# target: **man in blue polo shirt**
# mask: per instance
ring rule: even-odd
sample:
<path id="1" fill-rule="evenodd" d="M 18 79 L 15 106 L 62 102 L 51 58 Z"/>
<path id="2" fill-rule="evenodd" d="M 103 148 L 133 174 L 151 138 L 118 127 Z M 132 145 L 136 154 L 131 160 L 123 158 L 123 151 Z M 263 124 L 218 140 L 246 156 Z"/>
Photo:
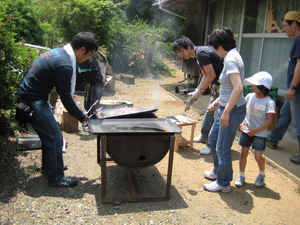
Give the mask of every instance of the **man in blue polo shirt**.
<path id="1" fill-rule="evenodd" d="M 300 118 L 299 114 L 300 108 L 300 84 L 299 86 L 300 78 L 300 12 L 296 11 L 289 11 L 285 16 L 282 23 L 283 29 L 288 37 L 292 37 L 295 39 L 292 48 L 291 47 L 289 62 L 287 76 L 287 86 L 288 88 L 286 94 L 286 100 L 290 102 L 293 121 L 294 119 L 296 123 L 296 133 L 299 146 L 300 148 Z M 300 155 L 296 156 L 290 158 L 291 162 L 298 164 L 300 164 Z"/>
<path id="2" fill-rule="evenodd" d="M 79 63 L 86 61 L 98 48 L 97 42 L 93 34 L 89 32 L 81 32 L 76 35 L 70 43 L 61 48 L 52 49 L 39 56 L 31 65 L 20 83 L 18 90 L 18 101 L 29 105 L 34 112 L 34 118 L 31 124 L 34 129 L 40 138 L 42 143 L 42 165 L 48 176 L 48 186 L 55 186 L 71 187 L 78 184 L 78 180 L 69 178 L 64 176 L 64 168 L 62 152 L 63 144 L 63 138 L 62 133 L 53 115 L 48 99 L 49 94 L 55 86 L 64 106 L 71 115 L 82 123 L 88 120 L 88 116 L 78 108 L 72 97 L 75 91 L 76 75 L 76 62 Z"/>

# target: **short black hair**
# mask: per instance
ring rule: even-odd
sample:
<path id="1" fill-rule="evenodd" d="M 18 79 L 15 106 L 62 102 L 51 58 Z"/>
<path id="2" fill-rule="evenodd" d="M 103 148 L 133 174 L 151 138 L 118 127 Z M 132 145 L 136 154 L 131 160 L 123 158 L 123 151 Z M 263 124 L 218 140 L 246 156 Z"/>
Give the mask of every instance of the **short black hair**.
<path id="1" fill-rule="evenodd" d="M 91 51 L 97 51 L 98 47 L 98 44 L 95 37 L 94 36 L 91 32 L 81 32 L 76 35 L 75 35 L 70 44 L 71 44 L 72 47 L 77 50 L 78 49 L 82 48 L 80 47 L 85 47 L 86 49 L 86 53 L 90 52 Z"/>
<path id="2" fill-rule="evenodd" d="M 208 44 L 212 46 L 216 49 L 218 49 L 219 46 L 222 46 L 224 50 L 229 51 L 234 48 L 236 47 L 236 45 L 233 33 L 229 28 L 225 27 L 221 28 L 219 28 L 214 30 L 211 34 L 208 41 Z"/>
<path id="3" fill-rule="evenodd" d="M 194 48 L 194 44 L 188 37 L 184 36 L 178 36 L 176 40 L 174 41 L 173 46 L 173 50 L 175 53 L 178 49 L 182 48 L 187 49 L 189 45 L 190 46 L 192 47 L 190 48 Z"/>
<path id="4" fill-rule="evenodd" d="M 297 21 L 296 20 L 286 20 L 286 21 L 289 25 L 290 26 L 291 25 L 293 21 L 296 21 L 296 22 L 299 27 L 300 27 L 300 22 Z"/>
<path id="5" fill-rule="evenodd" d="M 269 92 L 270 90 L 263 85 L 257 85 L 257 88 L 261 91 L 264 96 L 269 96 Z"/>

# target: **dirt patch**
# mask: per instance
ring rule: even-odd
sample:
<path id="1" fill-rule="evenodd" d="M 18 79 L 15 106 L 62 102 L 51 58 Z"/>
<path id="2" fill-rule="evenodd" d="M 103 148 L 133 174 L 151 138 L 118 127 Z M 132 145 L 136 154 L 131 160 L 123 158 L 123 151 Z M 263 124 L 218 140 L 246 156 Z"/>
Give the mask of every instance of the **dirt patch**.
<path id="1" fill-rule="evenodd" d="M 297 185 L 275 169 L 268 165 L 266 167 L 266 186 L 262 188 L 255 188 L 254 182 L 258 173 L 257 164 L 253 158 L 253 154 L 249 154 L 246 172 L 246 185 L 242 188 L 234 188 L 234 182 L 238 175 L 238 161 L 240 153 L 240 148 L 235 140 L 232 150 L 232 154 L 234 173 L 231 193 L 211 193 L 203 190 L 203 184 L 211 182 L 203 178 L 203 171 L 212 169 L 212 156 L 201 156 L 199 151 L 206 146 L 202 144 L 194 144 L 194 148 L 182 147 L 175 153 L 174 158 L 171 192 L 171 197 L 170 201 L 113 204 L 111 203 L 103 204 L 100 197 L 101 189 L 101 170 L 96 158 L 96 135 L 85 132 L 80 128 L 80 132 L 70 133 L 64 133 L 67 143 L 67 151 L 64 155 L 64 162 L 70 166 L 65 175 L 78 178 L 80 182 L 78 186 L 73 188 L 51 188 L 47 186 L 47 179 L 40 171 L 41 157 L 41 150 L 16 152 L 16 137 L 0 137 L 0 154 L 0 224 L 54 224 L 85 224 L 230 224 L 297 224 L 300 205 L 300 195 L 296 193 Z M 163 87 L 173 85 L 183 78 L 179 68 L 173 67 L 177 69 L 176 76 L 160 80 L 146 79 L 136 79 L 133 86 L 116 81 L 116 92 L 114 96 L 105 96 L 104 99 L 127 100 L 134 102 L 134 108 L 151 108 L 157 106 L 159 110 L 155 113 L 159 118 L 183 114 L 184 103 L 171 95 Z M 144 169 L 134 171 L 134 177 L 140 182 L 136 185 L 146 195 L 163 194 L 167 175 L 168 156 L 155 165 Z M 125 196 L 130 194 L 125 169 L 115 164 L 110 164 L 108 171 L 108 185 L 109 195 L 116 195 Z M 77 103 L 82 106 L 84 101 L 81 95 L 74 96 Z M 201 120 L 196 127 L 196 134 L 200 134 Z M 20 135 L 34 135 L 33 131 L 26 133 L 22 131 Z M 188 136 L 188 130 L 184 130 L 183 136 Z M 197 121 L 198 115 L 192 118 Z"/>

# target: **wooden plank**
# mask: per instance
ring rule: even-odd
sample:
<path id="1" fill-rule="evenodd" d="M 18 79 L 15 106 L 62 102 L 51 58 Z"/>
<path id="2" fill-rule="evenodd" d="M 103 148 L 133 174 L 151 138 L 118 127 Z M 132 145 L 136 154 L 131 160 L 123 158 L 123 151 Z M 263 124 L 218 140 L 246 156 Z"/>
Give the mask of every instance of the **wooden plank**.
<path id="1" fill-rule="evenodd" d="M 64 109 L 63 112 L 62 116 L 61 129 L 66 132 L 75 132 L 79 130 L 78 127 L 78 120 L 73 117 L 68 113 L 66 109 Z"/>
<path id="2" fill-rule="evenodd" d="M 54 109 L 54 117 L 58 124 L 59 124 L 60 128 L 61 128 L 62 119 L 64 108 L 64 107 L 60 99 L 58 99 Z"/>

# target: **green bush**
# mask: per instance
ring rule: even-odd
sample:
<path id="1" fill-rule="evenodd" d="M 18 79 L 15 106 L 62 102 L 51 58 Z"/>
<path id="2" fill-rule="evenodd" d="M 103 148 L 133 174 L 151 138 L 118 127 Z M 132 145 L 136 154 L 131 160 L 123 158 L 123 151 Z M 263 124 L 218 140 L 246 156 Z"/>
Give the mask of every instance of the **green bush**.
<path id="1" fill-rule="evenodd" d="M 4 1 L 3 10 L 7 15 L 11 15 L 11 20 L 12 26 L 10 26 L 11 31 L 15 33 L 15 38 L 18 42 L 23 39 L 28 43 L 39 45 L 45 45 L 44 35 L 43 37 L 44 31 L 40 22 L 40 19 L 35 7 L 33 1 L 29 0 L 16 0 L 12 1 Z"/>
<path id="2" fill-rule="evenodd" d="M 164 62 L 164 60 L 168 52 L 168 44 L 164 43 L 165 39 L 164 38 L 169 31 L 169 30 L 162 27 L 149 26 L 146 22 L 137 19 L 134 23 L 125 25 L 119 30 L 119 34 L 115 39 L 115 43 L 112 48 L 109 49 L 109 60 L 113 68 L 116 73 L 126 73 L 142 77 L 156 77 L 162 75 L 170 75 L 171 71 Z"/>
<path id="3" fill-rule="evenodd" d="M 15 33 L 11 32 L 12 23 L 11 22 L 11 17 L 1 12 L 0 15 L 0 91 L 0 110 L 1 116 L 5 114 L 6 115 L 10 116 L 14 114 L 14 110 L 16 105 L 16 97 L 17 87 L 23 73 L 28 67 L 31 63 L 33 59 L 37 57 L 37 52 L 32 51 L 26 46 L 16 42 L 15 37 Z"/>

